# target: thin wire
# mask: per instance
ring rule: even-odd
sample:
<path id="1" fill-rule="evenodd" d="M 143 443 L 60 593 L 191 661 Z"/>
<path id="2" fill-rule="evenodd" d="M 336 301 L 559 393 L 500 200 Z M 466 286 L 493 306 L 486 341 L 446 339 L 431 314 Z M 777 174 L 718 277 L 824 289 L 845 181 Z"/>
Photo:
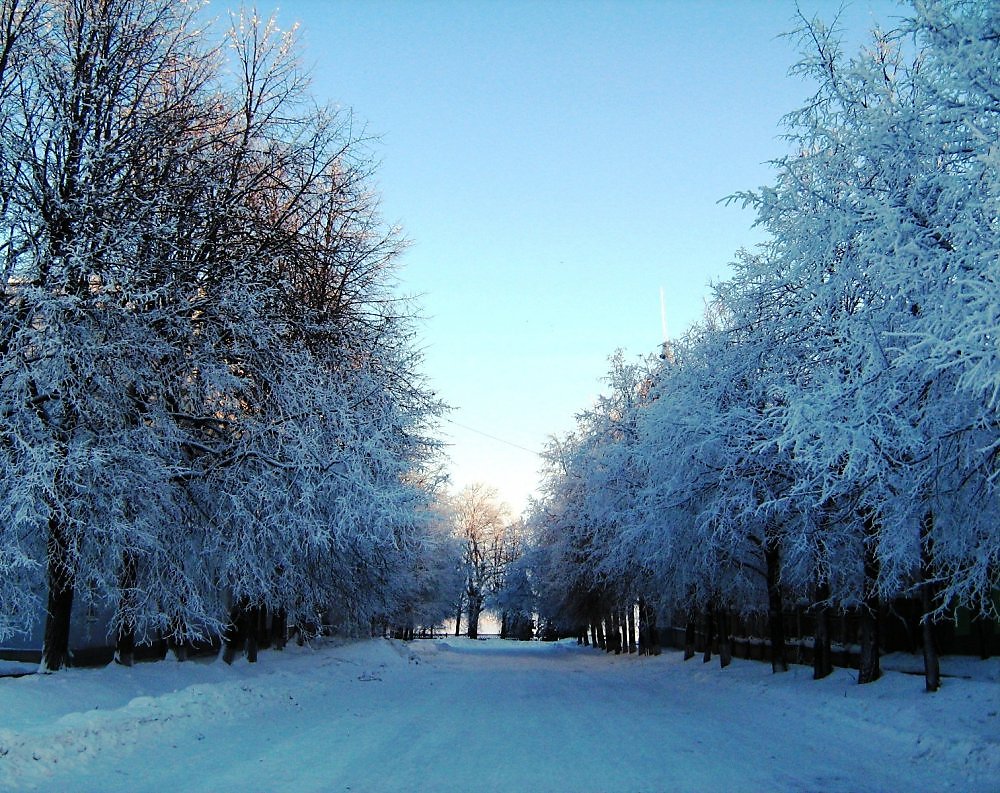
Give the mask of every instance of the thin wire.
<path id="1" fill-rule="evenodd" d="M 444 417 L 445 421 L 469 431 L 488 438 L 495 441 L 529 453 L 535 456 L 545 459 L 547 455 L 510 441 L 504 439 L 464 424 L 448 417 Z"/>

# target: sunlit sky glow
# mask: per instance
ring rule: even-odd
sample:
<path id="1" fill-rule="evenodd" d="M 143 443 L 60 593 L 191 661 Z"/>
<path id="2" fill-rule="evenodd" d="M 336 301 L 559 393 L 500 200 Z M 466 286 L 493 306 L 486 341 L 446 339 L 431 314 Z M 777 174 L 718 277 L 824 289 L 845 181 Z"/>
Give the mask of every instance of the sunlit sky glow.
<path id="1" fill-rule="evenodd" d="M 724 278 L 736 250 L 762 240 L 750 211 L 719 202 L 727 195 L 769 182 L 768 160 L 784 154 L 779 119 L 807 99 L 811 87 L 786 73 L 796 59 L 796 42 L 780 35 L 796 27 L 796 4 L 790 0 L 719 0 L 640 2 L 332 2 L 324 0 L 284 0 L 276 14 L 283 29 L 298 21 L 305 62 L 313 71 L 316 98 L 353 110 L 357 122 L 379 138 L 373 151 L 381 162 L 376 179 L 386 221 L 401 224 L 412 243 L 401 264 L 402 291 L 420 296 L 425 372 L 439 396 L 454 407 L 442 427 L 450 452 L 454 488 L 479 480 L 495 485 L 518 512 L 536 485 L 540 451 L 551 434 L 564 434 L 601 389 L 608 355 L 622 347 L 631 358 L 657 351 L 661 338 L 660 291 L 663 287 L 669 331 L 676 336 L 700 316 L 710 282 Z M 839 19 L 854 45 L 877 20 L 888 26 L 905 11 L 893 2 L 847 3 Z M 801 0 L 802 14 L 832 20 L 842 3 Z"/>

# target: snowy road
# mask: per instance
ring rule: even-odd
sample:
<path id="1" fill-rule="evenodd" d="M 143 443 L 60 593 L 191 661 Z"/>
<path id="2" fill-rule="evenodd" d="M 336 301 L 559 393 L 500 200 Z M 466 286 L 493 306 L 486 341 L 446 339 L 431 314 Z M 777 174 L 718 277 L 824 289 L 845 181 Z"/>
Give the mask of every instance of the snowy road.
<path id="1" fill-rule="evenodd" d="M 726 671 L 669 653 L 657 658 L 616 657 L 566 644 L 448 641 L 404 643 L 378 641 L 262 655 L 261 664 L 226 667 L 220 663 L 148 664 L 131 669 L 73 670 L 54 676 L 0 680 L 0 790 L 151 791 L 472 791 L 893 791 L 997 791 L 1000 770 L 1000 683 L 950 679 L 938 695 L 925 695 L 919 678 L 891 673 L 873 686 L 856 687 L 850 672 L 838 670 L 832 678 L 814 683 L 804 667 L 774 678 L 764 664 L 737 661 Z M 983 666 L 984 677 L 995 677 L 998 661 Z"/>

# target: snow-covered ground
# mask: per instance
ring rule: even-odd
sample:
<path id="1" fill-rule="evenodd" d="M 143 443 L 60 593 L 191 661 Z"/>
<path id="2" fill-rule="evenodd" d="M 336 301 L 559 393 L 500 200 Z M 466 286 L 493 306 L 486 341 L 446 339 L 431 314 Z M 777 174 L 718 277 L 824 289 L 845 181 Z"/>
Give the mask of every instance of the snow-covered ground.
<path id="1" fill-rule="evenodd" d="M 940 693 L 926 695 L 921 678 L 890 671 L 874 685 L 856 686 L 853 672 L 842 670 L 816 683 L 804 667 L 773 677 L 767 664 L 737 660 L 726 670 L 669 652 L 657 658 L 620 657 L 572 645 L 451 639 L 408 643 L 375 640 L 263 653 L 259 664 L 226 666 L 216 661 L 166 662 L 0 679 L 0 790 L 147 791 L 436 791 L 998 791 L 1000 780 L 1000 661 L 945 660 L 944 669 L 963 676 L 946 678 Z M 904 666 L 910 660 L 894 656 L 888 666 Z"/>

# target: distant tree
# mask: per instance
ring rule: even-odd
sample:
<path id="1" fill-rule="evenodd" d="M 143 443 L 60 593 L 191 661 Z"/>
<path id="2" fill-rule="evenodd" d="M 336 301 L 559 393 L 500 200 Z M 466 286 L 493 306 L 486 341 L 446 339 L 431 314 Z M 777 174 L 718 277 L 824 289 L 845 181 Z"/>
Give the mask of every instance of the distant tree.
<path id="1" fill-rule="evenodd" d="M 465 585 L 462 557 L 464 546 L 454 533 L 449 509 L 441 498 L 428 507 L 425 517 L 427 521 L 426 530 L 415 534 L 409 540 L 416 545 L 406 553 L 407 571 L 395 577 L 394 603 L 386 615 L 387 626 L 398 636 L 411 639 L 418 630 L 433 629 L 454 615 L 454 604 L 461 594 Z"/>
<path id="2" fill-rule="evenodd" d="M 528 541 L 528 531 L 523 519 L 517 519 L 506 526 L 501 540 L 493 549 L 493 572 L 486 604 L 501 617 L 500 638 L 531 639 L 534 608 L 534 597 L 531 589 L 529 568 L 524 564 Z"/>
<path id="3" fill-rule="evenodd" d="M 467 636 L 477 639 L 479 618 L 491 589 L 495 584 L 506 555 L 505 547 L 509 541 L 508 522 L 511 509 L 500 500 L 496 489 L 482 483 L 474 483 L 465 487 L 453 498 L 453 509 L 455 533 L 463 545 L 463 566 L 465 578 L 465 596 L 467 607 Z"/>
<path id="4" fill-rule="evenodd" d="M 649 568 L 637 563 L 627 538 L 635 536 L 630 531 L 641 518 L 639 494 L 645 483 L 646 463 L 637 447 L 637 420 L 649 397 L 652 359 L 628 362 L 620 351 L 611 356 L 606 381 L 608 388 L 588 410 L 578 414 L 576 431 L 548 445 L 541 500 L 535 504 L 529 519 L 534 544 L 531 563 L 534 567 L 539 613 L 557 631 L 583 635 L 589 626 L 601 628 L 598 644 L 610 649 L 630 649 L 635 643 L 634 605 L 650 588 Z"/>

